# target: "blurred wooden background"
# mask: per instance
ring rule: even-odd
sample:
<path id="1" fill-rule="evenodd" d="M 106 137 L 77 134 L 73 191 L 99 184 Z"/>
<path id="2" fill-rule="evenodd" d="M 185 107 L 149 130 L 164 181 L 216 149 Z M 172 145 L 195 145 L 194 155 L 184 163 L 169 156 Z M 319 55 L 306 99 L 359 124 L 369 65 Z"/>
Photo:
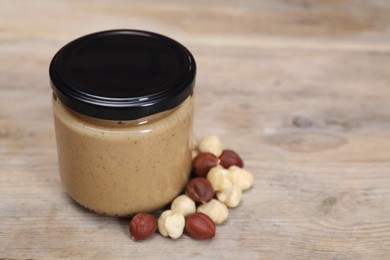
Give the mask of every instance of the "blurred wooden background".
<path id="1" fill-rule="evenodd" d="M 105 259 L 133 258 L 174 259 L 193 258 L 218 259 L 390 259 L 390 0 L 220 0 L 214 1 L 196 0 L 140 1 L 110 0 L 89 1 L 17 0 L 0 0 L 0 259 L 100 258 Z M 99 216 L 82 209 L 70 201 L 62 189 L 58 173 L 51 106 L 48 67 L 53 54 L 70 40 L 88 33 L 114 28 L 130 28 L 154 31 L 172 37 L 187 46 L 195 56 L 198 66 L 196 97 L 195 134 L 198 138 L 213 133 L 220 135 L 226 146 L 237 150 L 245 160 L 246 166 L 255 176 L 255 186 L 244 195 L 242 204 L 230 212 L 230 219 L 217 229 L 217 237 L 208 241 L 196 241 L 186 236 L 174 241 L 158 236 L 141 243 L 131 242 L 127 229 L 127 220 Z"/>

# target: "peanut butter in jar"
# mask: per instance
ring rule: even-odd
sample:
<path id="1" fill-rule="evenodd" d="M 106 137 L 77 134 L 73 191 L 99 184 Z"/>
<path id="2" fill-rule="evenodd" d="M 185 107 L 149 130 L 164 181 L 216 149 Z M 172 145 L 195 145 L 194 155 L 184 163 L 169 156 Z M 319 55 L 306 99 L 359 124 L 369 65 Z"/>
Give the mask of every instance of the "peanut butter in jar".
<path id="1" fill-rule="evenodd" d="M 76 202 L 89 209 L 99 213 L 116 216 L 125 216 L 140 212 L 149 212 L 162 207 L 174 199 L 184 188 L 189 176 L 191 168 L 192 121 L 193 115 L 193 90 L 195 82 L 196 66 L 193 56 L 187 49 L 177 42 L 164 36 L 149 32 L 130 30 L 116 30 L 96 33 L 79 38 L 63 47 L 54 57 L 50 66 L 50 75 L 53 92 L 53 106 L 60 175 L 66 191 Z"/>

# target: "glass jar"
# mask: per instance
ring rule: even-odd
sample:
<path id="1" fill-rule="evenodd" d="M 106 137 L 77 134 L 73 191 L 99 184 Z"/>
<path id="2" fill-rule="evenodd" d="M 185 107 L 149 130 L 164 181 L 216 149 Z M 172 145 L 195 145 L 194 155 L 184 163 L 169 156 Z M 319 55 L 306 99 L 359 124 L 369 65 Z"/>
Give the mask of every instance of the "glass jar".
<path id="1" fill-rule="evenodd" d="M 54 57 L 50 66 L 50 76 L 53 93 L 53 106 L 60 175 L 66 191 L 76 202 L 89 209 L 99 213 L 116 216 L 125 216 L 140 212 L 149 212 L 162 207 L 174 199 L 184 188 L 191 170 L 192 123 L 193 119 L 193 90 L 195 82 L 196 66 L 193 56 L 186 48 L 174 40 L 158 34 L 148 32 L 131 30 L 115 30 L 91 34 L 77 39 L 63 47 Z"/>

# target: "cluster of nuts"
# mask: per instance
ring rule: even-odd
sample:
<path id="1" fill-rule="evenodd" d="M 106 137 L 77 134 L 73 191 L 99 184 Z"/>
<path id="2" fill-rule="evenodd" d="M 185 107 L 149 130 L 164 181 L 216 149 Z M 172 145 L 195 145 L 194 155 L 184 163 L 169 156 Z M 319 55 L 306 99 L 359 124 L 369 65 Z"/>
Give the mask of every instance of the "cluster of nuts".
<path id="1" fill-rule="evenodd" d="M 194 147 L 193 154 L 192 170 L 196 177 L 190 179 L 186 186 L 185 194 L 178 196 L 171 204 L 171 209 L 163 211 L 158 220 L 152 215 L 145 213 L 140 213 L 135 215 L 130 222 L 129 227 L 132 239 L 135 240 L 142 240 L 147 238 L 154 234 L 158 228 L 161 235 L 174 239 L 178 239 L 182 235 L 184 231 L 193 238 L 198 239 L 205 239 L 214 237 L 216 230 L 216 224 L 220 224 L 227 220 L 228 216 L 228 207 L 233 208 L 238 206 L 242 198 L 242 191 L 250 188 L 253 183 L 253 176 L 247 171 L 243 169 L 243 161 L 237 153 L 231 150 L 224 150 L 219 136 L 212 135 L 207 137 L 202 140 L 197 147 Z"/>

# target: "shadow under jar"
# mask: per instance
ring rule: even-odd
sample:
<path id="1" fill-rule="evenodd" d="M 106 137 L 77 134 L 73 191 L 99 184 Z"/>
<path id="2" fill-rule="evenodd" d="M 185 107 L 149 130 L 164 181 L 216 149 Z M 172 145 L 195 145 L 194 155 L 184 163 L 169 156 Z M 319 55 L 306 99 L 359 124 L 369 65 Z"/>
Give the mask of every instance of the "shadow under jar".
<path id="1" fill-rule="evenodd" d="M 76 202 L 95 212 L 115 216 L 125 216 L 140 212 L 149 212 L 160 208 L 172 201 L 185 187 L 191 170 L 192 125 L 193 117 L 193 90 L 195 82 L 196 66 L 194 58 L 188 50 L 179 43 L 167 37 L 149 32 L 133 30 L 115 30 L 95 33 L 77 39 L 64 46 L 53 58 L 49 70 L 53 95 L 53 107 L 60 175 L 67 192 Z"/>

